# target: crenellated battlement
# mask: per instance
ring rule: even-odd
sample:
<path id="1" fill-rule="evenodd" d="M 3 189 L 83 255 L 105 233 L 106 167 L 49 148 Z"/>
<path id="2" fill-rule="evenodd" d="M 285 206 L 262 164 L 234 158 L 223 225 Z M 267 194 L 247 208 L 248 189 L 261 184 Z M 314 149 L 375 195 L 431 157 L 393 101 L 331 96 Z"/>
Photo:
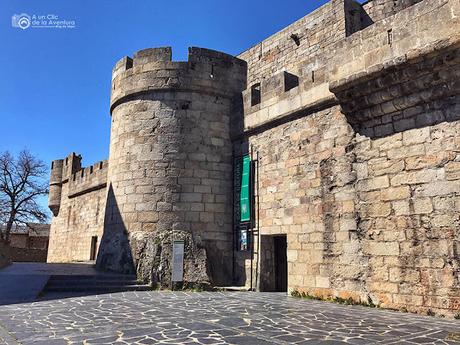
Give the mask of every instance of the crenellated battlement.
<path id="1" fill-rule="evenodd" d="M 170 47 L 150 48 L 138 51 L 134 54 L 133 58 L 125 57 L 118 61 L 113 70 L 112 80 L 111 111 L 125 98 L 152 92 L 169 90 L 178 91 L 189 91 L 215 94 L 221 96 L 231 98 L 246 88 L 246 62 L 227 54 L 207 49 L 194 47 L 189 48 L 188 61 L 182 62 L 172 61 L 172 51 Z"/>
<path id="2" fill-rule="evenodd" d="M 49 203 L 49 207 L 56 217 L 59 212 L 62 197 L 73 197 L 95 190 L 100 189 L 105 187 L 107 181 L 108 161 L 104 160 L 87 167 L 81 167 L 81 155 L 73 153 L 63 159 L 54 160 L 51 165 Z M 68 186 L 63 193 L 63 186 L 65 183 Z"/>
<path id="3" fill-rule="evenodd" d="M 107 182 L 108 163 L 107 159 L 96 163 L 87 167 L 84 167 L 77 171 L 73 173 L 69 182 L 69 192 L 68 197 L 71 198 L 85 193 L 105 187 Z"/>
<path id="4" fill-rule="evenodd" d="M 282 71 L 264 77 L 248 86 L 243 92 L 244 122 L 244 130 L 251 130 L 268 122 L 299 112 L 317 108 L 319 104 L 340 103 L 353 123 L 400 111 L 426 101 L 429 93 L 432 99 L 457 94 L 456 74 L 445 73 L 449 68 L 449 63 L 442 63 L 456 56 L 456 48 L 460 43 L 460 36 L 457 29 L 460 9 L 458 1 L 446 0 L 434 0 L 428 2 L 412 1 L 406 4 L 393 15 L 389 16 L 338 41 L 319 58 L 300 62 L 290 71 Z M 430 75 L 433 68 L 441 74 L 436 80 L 429 81 L 422 75 Z M 419 80 L 412 80 L 415 74 L 420 74 Z M 386 78 L 380 78 L 386 73 Z M 438 22 L 442 18 L 442 25 Z"/>

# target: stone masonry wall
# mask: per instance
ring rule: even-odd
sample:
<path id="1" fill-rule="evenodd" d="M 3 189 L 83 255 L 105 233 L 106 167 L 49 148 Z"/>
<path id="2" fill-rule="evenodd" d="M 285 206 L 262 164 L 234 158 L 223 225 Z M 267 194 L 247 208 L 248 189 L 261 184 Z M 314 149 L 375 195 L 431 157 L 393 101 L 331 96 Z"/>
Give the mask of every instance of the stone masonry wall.
<path id="1" fill-rule="evenodd" d="M 374 0 L 362 5 L 352 0 L 334 0 L 241 54 L 238 59 L 222 53 L 191 47 L 188 62 L 172 62 L 170 48 L 145 49 L 118 61 L 113 71 L 111 107 L 112 117 L 110 160 L 82 170 L 77 155 L 53 162 L 49 203 L 53 213 L 48 262 L 88 260 L 92 235 L 102 239 L 98 260 L 98 268 L 137 273 L 139 278 L 169 287 L 173 239 L 185 240 L 184 282 L 226 284 L 236 282 L 273 291 L 273 235 L 287 235 L 288 288 L 324 298 L 337 297 L 375 303 L 383 307 L 452 316 L 460 309 L 460 36 L 460 2 L 456 0 Z M 258 158 L 255 175 L 256 225 L 263 238 L 254 244 L 253 263 L 248 252 L 232 253 L 232 148 L 234 157 L 249 153 Z M 234 259 L 236 277 L 231 275 L 232 255 Z"/>
<path id="2" fill-rule="evenodd" d="M 460 306 L 459 252 L 460 200 L 460 140 L 460 120 L 405 131 L 377 139 L 357 135 L 355 149 L 356 161 L 354 165 L 358 178 L 356 188 L 358 195 L 359 231 L 364 234 L 363 243 L 364 252 L 369 258 L 367 289 L 382 305 L 414 311 L 431 309 L 436 312 L 444 313 L 445 309 L 458 310 Z"/>
<path id="3" fill-rule="evenodd" d="M 332 0 L 321 7 L 282 30 L 242 53 L 238 57 L 248 62 L 248 87 L 257 83 L 261 83 L 264 79 L 282 71 L 286 71 L 298 76 L 310 76 L 312 71 L 316 71 L 317 77 L 321 78 L 326 66 L 324 53 L 332 44 L 345 37 L 345 0 Z"/>
<path id="4" fill-rule="evenodd" d="M 367 14 L 373 23 L 391 16 L 404 9 L 424 0 L 372 0 L 363 4 L 362 7 Z"/>
<path id="5" fill-rule="evenodd" d="M 214 96 L 185 94 L 183 99 L 180 95 L 162 93 L 154 98 L 127 102 L 117 107 L 113 114 L 111 150 L 111 163 L 114 167 L 111 171 L 113 197 L 109 197 L 106 222 L 110 227 L 106 231 L 114 231 L 116 224 L 124 227 L 130 234 L 130 241 L 135 249 L 132 254 L 137 262 L 142 261 L 143 255 L 154 254 L 141 243 L 150 241 L 148 236 L 170 236 L 182 239 L 181 232 L 193 233 L 193 240 L 207 249 L 210 264 L 214 267 L 216 280 L 223 279 L 231 274 L 223 260 L 231 256 L 231 207 L 228 207 L 231 197 L 231 146 L 228 133 L 229 117 L 224 115 L 229 104 L 228 100 L 223 99 L 217 100 Z M 143 266 L 138 266 L 139 273 L 148 277 L 148 273 L 152 268 L 145 262 L 145 273 Z M 169 275 L 169 266 L 165 266 L 158 276 Z M 164 256 L 170 244 L 163 243 Z M 109 243 L 107 243 L 103 252 L 110 252 Z M 199 277 L 186 276 L 188 282 Z M 120 210 L 122 213 L 122 224 L 119 219 Z M 206 273 L 206 261 L 203 268 Z M 188 109 L 182 108 L 185 103 Z"/>
<path id="6" fill-rule="evenodd" d="M 384 138 L 374 139 L 355 134 L 337 107 L 286 124 L 250 138 L 249 143 L 259 155 L 259 224 L 262 235 L 287 234 L 288 252 L 289 288 L 322 297 L 337 296 L 343 298 L 351 297 L 365 302 L 369 299 L 383 307 L 402 309 L 417 312 L 431 310 L 439 314 L 449 314 L 449 310 L 458 310 L 460 301 L 459 258 L 460 192 L 459 139 L 460 121 L 404 131 Z"/>
<path id="7" fill-rule="evenodd" d="M 243 61 L 223 53 L 199 48 L 190 48 L 188 62 L 173 62 L 171 48 L 151 48 L 137 52 L 133 58 L 124 58 L 114 67 L 111 98 L 112 118 L 110 156 L 108 179 L 109 184 L 104 237 L 98 262 L 99 267 L 123 272 L 136 271 L 140 279 L 168 287 L 171 283 L 172 244 L 174 240 L 184 240 L 186 247 L 184 262 L 184 284 L 231 284 L 232 230 L 232 209 L 231 205 L 232 185 L 232 148 L 230 138 L 230 118 L 234 97 L 245 88 L 246 76 L 246 65 Z"/>
<path id="8" fill-rule="evenodd" d="M 97 235 L 99 244 L 103 234 L 103 223 L 104 219 L 107 194 L 106 188 L 107 170 L 107 162 L 103 161 L 86 168 L 80 168 L 72 173 L 71 169 L 63 174 L 62 190 L 59 210 L 58 214 L 53 217 L 50 232 L 50 237 L 47 262 L 62 262 L 85 261 L 90 260 L 91 246 L 91 238 Z"/>
<path id="9" fill-rule="evenodd" d="M 290 291 L 312 286 L 312 293 L 322 293 L 328 289 L 339 291 L 356 292 L 358 299 L 363 288 L 363 281 L 368 259 L 363 254 L 358 239 L 355 206 L 356 194 L 354 189 L 355 173 L 352 168 L 353 156 L 347 149 L 353 138 L 353 131 L 338 106 L 330 108 L 270 129 L 249 138 L 249 144 L 259 156 L 258 168 L 259 228 L 263 235 L 287 234 L 289 285 Z"/>
<path id="10" fill-rule="evenodd" d="M 387 12 L 378 22 L 338 42 L 331 48 L 334 52 L 324 79 L 307 84 L 301 75 L 292 86 L 292 73 L 279 72 L 264 79 L 258 89 L 260 101 L 253 104 L 254 91 L 248 88 L 243 94 L 244 113 L 243 134 L 233 143 L 236 154 L 252 152 L 259 157 L 257 174 L 258 225 L 262 236 L 287 234 L 288 250 L 289 291 L 296 290 L 323 297 L 353 298 L 365 302 L 371 301 L 384 307 L 451 315 L 458 311 L 460 302 L 459 217 L 460 178 L 459 173 L 459 85 L 458 14 L 460 9 L 458 1 L 436 0 L 415 4 L 404 3 L 394 16 Z M 250 266 L 246 258 L 237 262 L 248 270 Z M 266 282 L 265 272 L 260 271 L 260 282 Z M 252 275 L 257 274 L 259 260 L 255 254 L 256 267 Z M 265 253 L 265 248 L 256 248 L 256 252 Z M 440 20 L 446 25 L 438 26 Z"/>

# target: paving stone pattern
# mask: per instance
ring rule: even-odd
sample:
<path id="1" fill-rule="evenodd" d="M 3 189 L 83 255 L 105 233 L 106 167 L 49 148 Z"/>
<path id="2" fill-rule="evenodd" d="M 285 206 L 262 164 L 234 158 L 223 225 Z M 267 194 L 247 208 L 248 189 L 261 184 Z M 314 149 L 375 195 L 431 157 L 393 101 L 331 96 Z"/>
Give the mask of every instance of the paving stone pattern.
<path id="1" fill-rule="evenodd" d="M 57 299 L 26 304 L 9 305 L 0 307 L 0 344 L 196 344 L 415 344 L 460 344 L 460 320 L 446 320 L 355 306 L 346 306 L 324 302 L 301 300 L 278 293 L 214 293 L 160 292 L 150 291 L 146 292 L 132 292 Z"/>

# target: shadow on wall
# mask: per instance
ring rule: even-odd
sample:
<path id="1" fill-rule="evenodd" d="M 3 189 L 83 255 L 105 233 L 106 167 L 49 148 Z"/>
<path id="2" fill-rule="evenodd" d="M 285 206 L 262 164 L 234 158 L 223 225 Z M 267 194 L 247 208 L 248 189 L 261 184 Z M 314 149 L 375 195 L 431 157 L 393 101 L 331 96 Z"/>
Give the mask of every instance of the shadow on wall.
<path id="1" fill-rule="evenodd" d="M 104 231 L 99 250 L 96 265 L 97 269 L 127 274 L 136 274 L 138 279 L 155 287 L 171 288 L 172 258 L 172 252 L 173 242 L 179 240 L 185 242 L 184 255 L 184 264 L 183 287 L 210 286 L 206 249 L 195 240 L 190 232 L 184 231 L 154 231 L 150 232 L 142 231 L 128 233 L 123 221 L 117 201 L 111 183 L 108 192 L 105 216 Z"/>
<path id="2" fill-rule="evenodd" d="M 96 267 L 99 269 L 129 274 L 133 274 L 136 272 L 128 236 L 127 230 L 125 226 L 114 194 L 112 185 L 110 183 L 108 191 L 104 222 L 104 230 L 96 261 Z"/>
<path id="3" fill-rule="evenodd" d="M 244 134 L 243 99 L 235 99 L 231 122 L 231 133 L 233 149 L 233 249 L 233 269 L 232 273 L 234 286 L 247 286 L 254 290 L 258 285 L 260 274 L 258 267 L 257 257 L 254 253 L 258 246 L 258 239 L 251 230 L 247 232 L 247 248 L 243 250 L 240 242 L 241 230 L 245 230 L 241 227 L 240 218 L 240 196 L 243 166 L 242 164 L 243 156 L 247 155 L 251 155 L 251 149 L 248 138 Z M 251 188 L 252 210 L 251 208 L 252 217 L 254 220 L 257 209 L 255 194 L 257 186 L 256 179 L 258 174 L 253 170 L 252 179 L 253 188 Z M 253 221 L 250 227 L 255 228 L 257 223 Z M 257 169 L 257 163 L 251 167 Z M 257 157 L 250 157 L 254 161 Z M 254 156 L 256 152 L 252 152 Z"/>
<path id="4" fill-rule="evenodd" d="M 346 0 L 345 3 L 345 16 L 346 36 L 349 36 L 356 32 L 360 31 L 373 24 L 374 22 L 372 19 L 360 3 L 352 0 Z"/>
<path id="5" fill-rule="evenodd" d="M 460 84 L 457 77 L 460 60 L 460 49 L 455 47 L 436 51 L 436 53 L 421 59 L 415 58 L 397 66 L 387 68 L 348 87 L 344 85 L 333 91 L 341 104 L 343 113 L 355 132 L 373 139 L 385 137 L 408 130 L 432 126 L 444 122 L 451 122 L 460 120 Z"/>
<path id="6" fill-rule="evenodd" d="M 349 119 L 350 124 L 355 132 L 361 135 L 369 137 L 371 139 L 377 139 L 387 137 L 413 129 L 418 129 L 439 124 L 443 122 L 454 122 L 460 120 L 460 100 L 458 96 L 451 96 L 441 101 L 437 100 L 419 104 L 403 112 L 387 116 L 383 119 L 377 119 L 365 121 L 361 123 L 356 123 L 356 119 Z M 391 122 L 383 123 L 380 122 L 387 119 Z"/>

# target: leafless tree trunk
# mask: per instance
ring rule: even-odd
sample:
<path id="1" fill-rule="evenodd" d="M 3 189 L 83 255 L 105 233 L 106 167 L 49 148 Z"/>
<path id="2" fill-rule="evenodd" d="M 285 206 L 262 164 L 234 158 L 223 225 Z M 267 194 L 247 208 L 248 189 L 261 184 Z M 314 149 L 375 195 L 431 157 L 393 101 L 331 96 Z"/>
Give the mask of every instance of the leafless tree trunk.
<path id="1" fill-rule="evenodd" d="M 27 151 L 23 151 L 15 158 L 8 152 L 0 153 L 0 239 L 9 243 L 11 228 L 15 225 L 24 225 L 32 221 L 45 222 L 48 218 L 47 212 L 37 203 L 37 197 L 48 194 L 48 184 L 46 180 L 48 169 L 44 162 L 36 158 Z"/>

